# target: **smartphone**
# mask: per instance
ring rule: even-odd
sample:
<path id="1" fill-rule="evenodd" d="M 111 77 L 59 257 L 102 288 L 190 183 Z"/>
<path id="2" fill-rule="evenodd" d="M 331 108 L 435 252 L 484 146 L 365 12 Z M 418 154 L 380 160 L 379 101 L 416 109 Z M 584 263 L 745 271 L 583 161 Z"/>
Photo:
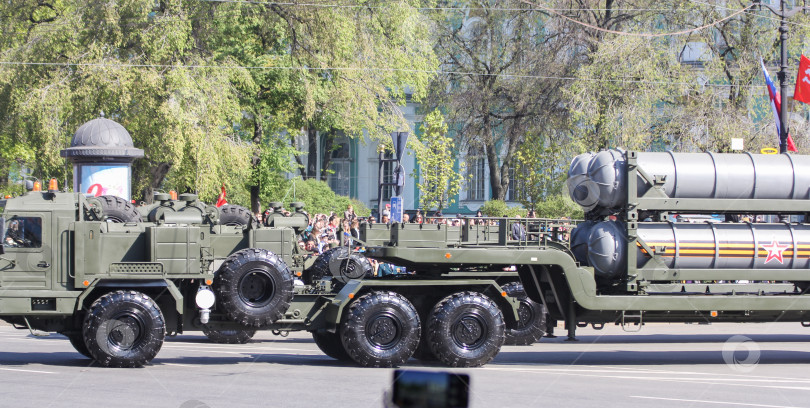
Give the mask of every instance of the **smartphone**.
<path id="1" fill-rule="evenodd" d="M 469 393 L 469 376 L 465 374 L 459 374 L 444 372 L 435 372 L 408 370 L 394 370 L 393 391 L 392 395 L 394 405 L 401 408 L 464 408 L 468 407 Z"/>

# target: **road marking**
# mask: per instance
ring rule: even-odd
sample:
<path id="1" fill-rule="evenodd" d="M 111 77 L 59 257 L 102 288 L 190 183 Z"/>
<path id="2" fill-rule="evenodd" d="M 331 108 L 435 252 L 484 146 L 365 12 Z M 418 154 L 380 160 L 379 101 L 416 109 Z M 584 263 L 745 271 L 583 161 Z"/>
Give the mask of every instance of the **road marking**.
<path id="1" fill-rule="evenodd" d="M 58 374 L 55 372 L 46 371 L 34 370 L 19 369 L 7 368 L 0 368 L 0 370 L 4 371 L 23 372 L 31 373 L 48 374 Z"/>
<path id="2" fill-rule="evenodd" d="M 801 407 L 793 407 L 781 405 L 771 405 L 761 404 L 745 403 L 725 401 L 696 400 L 689 399 L 669 398 L 646 396 L 629 396 L 632 398 L 648 399 L 657 400 L 672 401 L 681 402 L 698 403 L 713 404 L 728 405 L 745 406 L 754 407 L 777 408 L 803 408 Z"/>

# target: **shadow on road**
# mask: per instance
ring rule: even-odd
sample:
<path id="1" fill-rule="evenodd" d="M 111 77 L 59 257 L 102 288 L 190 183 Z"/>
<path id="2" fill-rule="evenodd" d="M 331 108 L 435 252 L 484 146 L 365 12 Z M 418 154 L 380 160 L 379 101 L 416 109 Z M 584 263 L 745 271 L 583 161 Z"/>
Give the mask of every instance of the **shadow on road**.
<path id="1" fill-rule="evenodd" d="M 613 365 L 711 365 L 726 364 L 721 350 L 713 351 L 629 351 L 625 350 L 609 351 L 541 351 L 538 344 L 538 351 L 510 351 L 504 348 L 492 363 L 497 364 L 546 365 Z M 810 352 L 779 350 L 760 350 L 759 360 L 757 364 L 763 365 L 776 364 L 810 364 Z M 737 354 L 738 359 L 746 359 L 747 353 Z"/>

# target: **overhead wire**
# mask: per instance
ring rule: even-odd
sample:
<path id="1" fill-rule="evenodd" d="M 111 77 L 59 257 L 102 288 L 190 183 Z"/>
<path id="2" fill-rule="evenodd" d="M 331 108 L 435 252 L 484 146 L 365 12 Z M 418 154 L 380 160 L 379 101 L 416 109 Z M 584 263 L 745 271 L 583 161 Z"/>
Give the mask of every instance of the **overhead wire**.
<path id="1" fill-rule="evenodd" d="M 45 66 L 124 68 L 186 69 L 223 69 L 276 70 L 328 71 L 364 71 L 373 72 L 377 71 L 400 72 L 428 73 L 433 74 L 475 76 L 493 76 L 516 79 L 543 79 L 552 80 L 575 81 L 648 84 L 693 86 L 694 83 L 624 79 L 584 78 L 544 75 L 493 74 L 476 72 L 454 71 L 377 67 L 323 67 L 259 66 L 195 65 L 147 64 L 125 64 L 50 62 L 30 62 L 0 61 L 0 65 Z M 703 84 L 704 87 L 724 88 L 738 86 L 727 84 Z"/>

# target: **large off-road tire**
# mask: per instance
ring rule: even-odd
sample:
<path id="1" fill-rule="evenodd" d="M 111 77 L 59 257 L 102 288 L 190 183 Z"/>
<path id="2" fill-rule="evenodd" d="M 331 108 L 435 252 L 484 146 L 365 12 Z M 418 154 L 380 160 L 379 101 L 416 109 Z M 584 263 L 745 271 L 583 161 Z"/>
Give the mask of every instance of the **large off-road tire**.
<path id="1" fill-rule="evenodd" d="M 109 195 L 103 195 L 95 198 L 99 200 L 102 213 L 102 219 L 108 222 L 120 223 L 137 222 L 142 222 L 141 214 L 138 212 L 136 207 L 126 200 L 120 197 Z"/>
<path id="2" fill-rule="evenodd" d="M 338 333 L 323 332 L 313 331 L 312 333 L 314 341 L 320 350 L 327 356 L 340 361 L 350 361 L 351 358 L 344 347 L 341 339 Z"/>
<path id="3" fill-rule="evenodd" d="M 405 297 L 396 293 L 384 291 L 380 292 L 372 292 L 362 296 L 350 305 L 341 325 L 341 337 L 344 348 L 355 362 L 364 367 L 395 367 L 407 361 L 413 354 L 419 342 L 421 329 L 420 319 L 415 308 Z"/>
<path id="4" fill-rule="evenodd" d="M 511 297 L 515 298 L 519 303 L 518 313 L 519 317 L 519 321 L 512 323 L 507 323 L 505 333 L 505 345 L 529 345 L 538 341 L 545 335 L 546 323 L 546 316 L 547 312 L 545 306 L 529 299 L 524 290 L 523 285 L 519 282 L 512 282 L 502 286 L 502 289 Z"/>
<path id="5" fill-rule="evenodd" d="M 83 324 L 83 334 L 84 342 L 91 356 L 101 365 L 111 367 L 139 367 L 151 361 L 159 351 L 165 337 L 165 320 L 158 305 L 148 296 L 139 292 L 122 290 L 103 295 L 92 304 Z"/>
<path id="6" fill-rule="evenodd" d="M 293 276 L 286 264 L 276 255 L 266 249 L 247 248 L 230 255 L 219 269 L 215 277 L 214 287 L 218 295 L 220 310 L 224 311 L 231 320 L 248 327 L 260 327 L 268 325 L 281 318 L 288 309 L 293 296 Z"/>
<path id="7" fill-rule="evenodd" d="M 250 226 L 255 228 L 258 224 L 258 221 L 247 208 L 241 206 L 228 204 L 219 208 L 220 212 L 219 219 L 219 224 L 223 225 L 238 226 Z"/>
<path id="8" fill-rule="evenodd" d="M 70 343 L 74 348 L 77 352 L 86 357 L 92 359 L 94 358 L 90 353 L 84 341 L 84 338 L 81 332 L 72 332 L 68 333 L 61 333 L 66 336 Z"/>
<path id="9" fill-rule="evenodd" d="M 250 341 L 256 333 L 256 329 L 245 329 L 219 330 L 211 329 L 206 326 L 203 326 L 202 331 L 206 337 L 214 343 L 227 344 L 244 344 Z"/>
<path id="10" fill-rule="evenodd" d="M 483 365 L 493 359 L 503 345 L 505 325 L 502 313 L 495 303 L 490 299 L 482 294 L 475 292 L 461 292 L 450 295 L 438 302 L 429 315 L 427 325 L 429 346 L 431 350 L 438 360 L 451 367 L 474 367 Z"/>
<path id="11" fill-rule="evenodd" d="M 373 269 L 368 259 L 361 252 L 353 251 L 345 246 L 339 246 L 326 251 L 318 257 L 312 267 L 308 270 L 306 275 L 307 283 L 311 284 L 327 276 L 332 276 L 335 281 L 345 284 L 352 279 L 361 279 L 368 278 L 373 276 Z"/>

